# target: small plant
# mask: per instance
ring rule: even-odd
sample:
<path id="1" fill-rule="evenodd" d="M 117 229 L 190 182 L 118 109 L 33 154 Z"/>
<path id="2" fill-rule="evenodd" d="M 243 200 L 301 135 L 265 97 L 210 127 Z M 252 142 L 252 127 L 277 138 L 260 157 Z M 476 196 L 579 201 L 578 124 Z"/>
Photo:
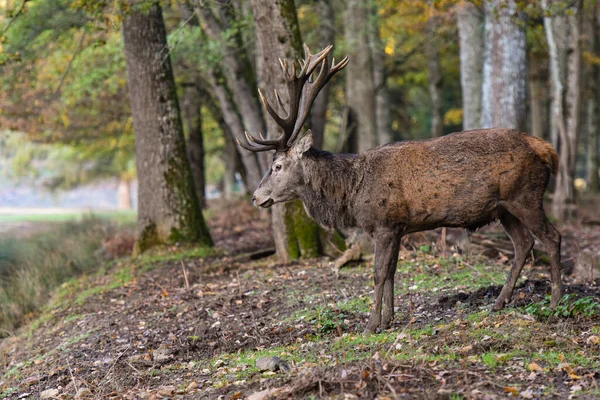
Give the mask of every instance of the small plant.
<path id="1" fill-rule="evenodd" d="M 342 326 L 345 318 L 347 318 L 345 314 L 332 309 L 328 307 L 323 307 L 319 306 L 309 320 L 310 322 L 315 324 L 317 329 L 322 333 L 328 333 L 336 330 L 338 326 Z"/>
<path id="2" fill-rule="evenodd" d="M 566 294 L 561 300 L 555 311 L 549 307 L 550 301 L 550 296 L 546 296 L 546 298 L 540 302 L 530 304 L 525 307 L 525 312 L 541 320 L 547 319 L 551 317 L 558 318 L 574 318 L 578 317 L 589 318 L 600 316 L 600 302 L 596 298 L 589 296 L 579 298 L 573 294 Z"/>

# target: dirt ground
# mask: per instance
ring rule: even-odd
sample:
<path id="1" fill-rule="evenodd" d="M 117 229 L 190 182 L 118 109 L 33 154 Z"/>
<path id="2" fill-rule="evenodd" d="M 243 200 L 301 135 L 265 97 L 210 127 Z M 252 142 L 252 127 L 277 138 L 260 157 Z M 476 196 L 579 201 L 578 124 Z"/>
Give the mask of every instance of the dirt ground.
<path id="1" fill-rule="evenodd" d="M 488 313 L 508 270 L 509 259 L 501 252 L 494 259 L 453 247 L 447 257 L 438 257 L 434 234 L 407 239 L 401 252 L 396 282 L 397 315 L 391 330 L 364 336 L 373 289 L 371 260 L 367 259 L 337 272 L 328 258 L 306 260 L 282 266 L 272 257 L 257 258 L 256 251 L 272 248 L 268 219 L 260 218 L 256 210 L 229 204 L 208 218 L 218 250 L 174 247 L 133 260 L 125 258 L 112 263 L 97 274 L 64 283 L 44 313 L 19 333 L 0 342 L 0 397 L 11 399 L 34 398 L 196 398 L 207 399 L 326 398 L 347 399 L 428 398 L 453 399 L 530 398 L 600 398 L 600 282 L 579 282 L 565 276 L 566 297 L 556 313 L 547 309 L 548 280 L 545 265 L 526 266 L 510 307 L 497 314 Z M 594 225 L 565 229 L 565 252 L 575 254 L 575 248 L 600 244 L 600 227 Z M 275 356 L 284 361 L 276 371 L 259 371 L 256 360 Z M 478 234 L 501 241 L 497 226 Z"/>

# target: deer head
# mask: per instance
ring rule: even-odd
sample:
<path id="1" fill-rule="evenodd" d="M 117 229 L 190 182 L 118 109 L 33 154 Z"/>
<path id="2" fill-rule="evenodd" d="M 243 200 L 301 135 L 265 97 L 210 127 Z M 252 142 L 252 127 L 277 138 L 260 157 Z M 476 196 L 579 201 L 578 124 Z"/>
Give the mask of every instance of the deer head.
<path id="1" fill-rule="evenodd" d="M 298 197 L 295 188 L 302 184 L 301 163 L 302 156 L 312 147 L 312 134 L 310 130 L 301 135 L 302 128 L 308 116 L 311 107 L 319 92 L 333 75 L 345 67 L 348 62 L 348 56 L 336 65 L 334 59 L 330 67 L 327 61 L 328 56 L 334 47 L 329 46 L 315 54 L 311 54 L 309 48 L 304 44 L 305 58 L 297 63 L 302 67 L 298 74 L 295 61 L 289 67 L 285 60 L 280 59 L 280 63 L 288 93 L 289 103 L 287 108 L 286 117 L 282 117 L 273 109 L 259 89 L 259 94 L 266 110 L 283 131 L 277 139 L 266 139 L 259 133 L 260 139 L 244 132 L 248 143 L 243 143 L 238 140 L 238 144 L 245 149 L 254 152 L 258 152 L 275 150 L 272 164 L 261 181 L 253 196 L 253 203 L 258 206 L 267 208 L 276 203 L 292 200 Z M 285 112 L 286 108 L 275 89 L 275 98 L 280 108 Z M 313 72 L 320 66 L 319 71 L 313 79 Z"/>

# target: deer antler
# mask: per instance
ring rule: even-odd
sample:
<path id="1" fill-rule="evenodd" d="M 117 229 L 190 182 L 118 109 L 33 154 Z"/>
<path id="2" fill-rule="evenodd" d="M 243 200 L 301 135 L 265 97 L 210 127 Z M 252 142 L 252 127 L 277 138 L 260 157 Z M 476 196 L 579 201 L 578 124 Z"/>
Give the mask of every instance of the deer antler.
<path id="1" fill-rule="evenodd" d="M 327 62 L 327 58 L 334 47 L 330 45 L 316 54 L 311 54 L 308 46 L 304 44 L 305 59 L 299 62 L 301 69 L 298 75 L 296 71 L 296 63 L 291 63 L 291 72 L 285 60 L 280 59 L 280 65 L 282 69 L 289 97 L 289 105 L 286 117 L 280 116 L 271 106 L 259 89 L 259 95 L 268 113 L 283 130 L 282 134 L 276 139 L 267 140 L 262 137 L 259 139 L 245 132 L 248 145 L 238 141 L 239 145 L 249 151 L 258 152 L 271 150 L 284 151 L 290 148 L 298 137 L 299 133 L 307 118 L 311 107 L 319 92 L 331 78 L 335 74 L 346 66 L 349 60 L 347 56 L 336 65 L 334 59 L 330 67 Z M 285 112 L 285 108 L 277 91 L 275 89 L 275 97 L 281 109 Z M 312 74 L 319 65 L 321 65 L 316 78 L 312 80 Z"/>

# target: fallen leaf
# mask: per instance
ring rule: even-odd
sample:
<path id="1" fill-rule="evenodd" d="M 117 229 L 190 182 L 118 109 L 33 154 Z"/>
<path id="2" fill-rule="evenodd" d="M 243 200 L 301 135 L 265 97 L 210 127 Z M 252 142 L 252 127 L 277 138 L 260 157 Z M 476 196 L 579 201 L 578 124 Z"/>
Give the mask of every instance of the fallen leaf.
<path id="1" fill-rule="evenodd" d="M 506 386 L 508 387 L 504 387 L 504 392 L 509 393 L 514 396 L 518 396 L 519 395 L 519 391 L 516 387 Z"/>
<path id="2" fill-rule="evenodd" d="M 541 371 L 543 370 L 541 366 L 534 362 L 533 362 L 528 365 L 529 372 L 530 371 L 534 372 L 537 371 Z"/>

